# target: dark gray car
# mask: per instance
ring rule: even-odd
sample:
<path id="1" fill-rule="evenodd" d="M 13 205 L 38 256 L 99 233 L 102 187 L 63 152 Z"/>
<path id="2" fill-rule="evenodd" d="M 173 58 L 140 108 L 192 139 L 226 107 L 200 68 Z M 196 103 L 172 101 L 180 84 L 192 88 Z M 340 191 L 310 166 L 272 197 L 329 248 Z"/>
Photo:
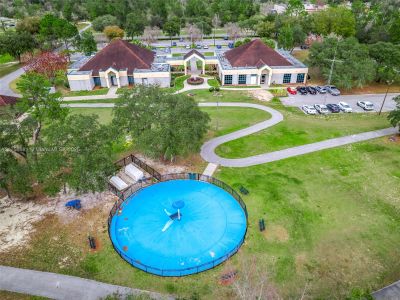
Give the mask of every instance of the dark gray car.
<path id="1" fill-rule="evenodd" d="M 330 85 L 326 86 L 326 88 L 327 92 L 334 96 L 339 96 L 340 94 L 339 88 L 338 90 L 335 86 L 331 85 Z"/>

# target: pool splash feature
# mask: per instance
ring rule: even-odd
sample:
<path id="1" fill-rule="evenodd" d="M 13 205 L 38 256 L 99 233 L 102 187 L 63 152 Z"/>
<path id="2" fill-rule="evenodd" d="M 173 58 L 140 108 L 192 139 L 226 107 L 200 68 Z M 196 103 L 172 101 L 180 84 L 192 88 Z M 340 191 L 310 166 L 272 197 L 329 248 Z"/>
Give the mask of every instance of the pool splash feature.
<path id="1" fill-rule="evenodd" d="M 245 211 L 236 199 L 229 193 L 223 189 L 208 182 L 185 179 L 180 179 L 156 183 L 140 190 L 132 195 L 123 202 L 110 221 L 109 233 L 115 249 L 130 264 L 146 272 L 162 276 L 184 276 L 200 272 L 212 268 L 226 260 L 237 251 L 243 242 L 247 228 L 247 220 Z"/>

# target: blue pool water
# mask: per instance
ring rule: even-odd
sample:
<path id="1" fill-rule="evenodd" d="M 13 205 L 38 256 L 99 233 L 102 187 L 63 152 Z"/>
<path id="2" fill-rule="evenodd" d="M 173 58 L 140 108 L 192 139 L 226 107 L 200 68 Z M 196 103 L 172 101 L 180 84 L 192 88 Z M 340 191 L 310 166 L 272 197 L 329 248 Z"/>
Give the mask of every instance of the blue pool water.
<path id="1" fill-rule="evenodd" d="M 193 180 L 173 180 L 155 184 L 143 189 L 129 198 L 121 205 L 121 209 L 112 219 L 110 226 L 110 235 L 114 246 L 124 259 L 136 267 L 150 273 L 165 276 L 180 276 L 192 274 L 209 269 L 222 262 L 237 251 L 243 241 L 247 228 L 245 212 L 236 200 L 226 191 L 212 184 L 206 182 Z"/>

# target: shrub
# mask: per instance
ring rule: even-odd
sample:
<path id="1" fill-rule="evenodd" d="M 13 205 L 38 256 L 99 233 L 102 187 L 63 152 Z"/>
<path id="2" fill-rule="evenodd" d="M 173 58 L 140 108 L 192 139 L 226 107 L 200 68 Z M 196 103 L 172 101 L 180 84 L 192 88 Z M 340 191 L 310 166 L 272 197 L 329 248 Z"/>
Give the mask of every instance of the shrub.
<path id="1" fill-rule="evenodd" d="M 98 17 L 93 20 L 92 25 L 94 30 L 101 32 L 103 31 L 105 27 L 119 24 L 117 18 L 111 15 L 104 15 Z"/>
<path id="2" fill-rule="evenodd" d="M 210 87 L 209 90 L 210 92 L 214 92 L 215 90 L 215 88 L 214 87 Z"/>

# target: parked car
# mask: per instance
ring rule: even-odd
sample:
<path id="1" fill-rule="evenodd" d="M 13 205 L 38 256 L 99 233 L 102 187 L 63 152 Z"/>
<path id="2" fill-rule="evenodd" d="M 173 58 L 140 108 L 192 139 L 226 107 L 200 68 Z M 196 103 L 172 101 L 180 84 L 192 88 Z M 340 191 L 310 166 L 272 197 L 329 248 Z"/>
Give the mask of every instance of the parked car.
<path id="1" fill-rule="evenodd" d="M 181 42 L 183 42 L 184 40 L 181 36 L 179 40 Z"/>
<path id="2" fill-rule="evenodd" d="M 209 49 L 209 46 L 205 44 L 204 46 L 203 44 L 203 49 Z"/>
<path id="3" fill-rule="evenodd" d="M 216 45 L 217 50 L 218 49 L 221 49 L 223 47 L 220 45 Z"/>
<path id="4" fill-rule="evenodd" d="M 172 46 L 176 47 L 178 45 L 176 44 L 178 43 L 174 42 L 173 41 Z"/>
<path id="5" fill-rule="evenodd" d="M 224 40 L 228 40 L 228 36 L 224 36 Z"/>
<path id="6" fill-rule="evenodd" d="M 317 111 L 313 106 L 309 105 L 303 105 L 301 108 L 306 114 L 315 115 L 317 114 Z"/>
<path id="7" fill-rule="evenodd" d="M 228 46 L 230 49 L 234 48 L 234 43 L 232 42 L 231 41 L 228 45 Z"/>
<path id="8" fill-rule="evenodd" d="M 307 86 L 306 88 L 308 93 L 314 95 L 316 95 L 317 94 L 317 90 L 313 87 L 311 86 Z"/>
<path id="9" fill-rule="evenodd" d="M 339 88 L 338 90 L 335 86 L 331 85 L 330 86 L 326 86 L 327 93 L 328 91 L 331 95 L 335 96 L 339 96 L 340 94 Z"/>
<path id="10" fill-rule="evenodd" d="M 190 49 L 191 48 L 189 44 L 185 45 L 186 50 L 187 49 Z"/>
<path id="11" fill-rule="evenodd" d="M 300 86 L 296 88 L 297 92 L 301 94 L 302 95 L 307 95 L 307 93 L 308 93 L 306 88 L 301 86 Z"/>
<path id="12" fill-rule="evenodd" d="M 202 49 L 202 45 L 201 44 L 197 44 L 196 47 L 198 49 Z"/>
<path id="13" fill-rule="evenodd" d="M 325 86 L 316 86 L 315 88 L 318 92 L 318 93 L 322 94 L 326 94 L 327 91 Z"/>
<path id="14" fill-rule="evenodd" d="M 297 90 L 296 89 L 292 87 L 288 87 L 287 90 L 288 93 L 292 95 L 296 95 L 297 94 Z"/>
<path id="15" fill-rule="evenodd" d="M 306 50 L 304 49 L 309 49 L 309 46 L 304 44 L 300 46 L 300 49 Z"/>
<path id="16" fill-rule="evenodd" d="M 374 110 L 374 104 L 368 101 L 359 101 L 358 100 L 357 105 L 362 108 L 366 111 L 370 111 Z"/>
<path id="17" fill-rule="evenodd" d="M 348 103 L 341 101 L 340 103 L 339 101 L 339 106 L 342 111 L 348 113 L 354 112 L 353 111 L 351 107 Z"/>
<path id="18" fill-rule="evenodd" d="M 326 105 L 329 111 L 333 113 L 339 113 L 340 111 L 340 107 L 336 104 L 328 104 Z"/>
<path id="19" fill-rule="evenodd" d="M 315 104 L 314 106 L 317 111 L 321 114 L 328 114 L 329 112 L 329 111 L 326 105 L 320 104 Z"/>

